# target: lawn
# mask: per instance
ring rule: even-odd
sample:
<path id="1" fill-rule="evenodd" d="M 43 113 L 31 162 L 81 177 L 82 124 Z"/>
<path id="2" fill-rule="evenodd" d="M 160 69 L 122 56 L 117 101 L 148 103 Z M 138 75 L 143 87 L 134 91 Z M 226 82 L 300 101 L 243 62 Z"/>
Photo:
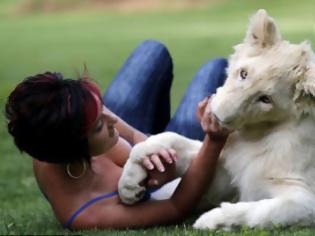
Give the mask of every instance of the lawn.
<path id="1" fill-rule="evenodd" d="M 156 39 L 167 45 L 173 57 L 175 78 L 172 90 L 172 111 L 174 111 L 188 83 L 200 66 L 208 60 L 220 56 L 227 57 L 232 51 L 232 46 L 239 42 L 243 39 L 248 22 L 248 18 L 259 8 L 265 8 L 275 18 L 283 37 L 293 42 L 298 42 L 308 39 L 315 46 L 315 7 L 314 0 L 284 0 L 272 1 L 234 0 L 214 1 L 203 8 L 179 10 L 159 10 L 147 12 L 133 12 L 127 13 L 99 10 L 81 10 L 73 12 L 60 12 L 45 14 L 38 13 L 23 15 L 12 13 L 12 6 L 22 0 L 0 0 L 0 108 L 2 112 L 6 98 L 17 82 L 29 75 L 49 70 L 63 72 L 66 77 L 74 77 L 77 70 L 81 70 L 83 63 L 87 63 L 91 74 L 102 88 L 106 87 L 130 52 L 142 41 L 146 39 Z M 15 148 L 6 130 L 4 116 L 0 115 L 0 151 L 1 155 L 0 176 L 0 234 L 74 234 L 63 229 L 55 219 L 49 206 L 38 190 L 31 170 L 31 159 L 25 155 L 21 155 Z M 196 231 L 191 228 L 194 216 L 183 224 L 166 227 L 158 227 L 142 230 L 118 231 L 89 231 L 79 232 L 89 235 L 101 234 L 115 235 L 229 235 L 315 235 L 314 229 L 302 228 L 289 228 L 285 229 L 276 227 L 271 230 L 251 230 L 246 228 L 234 233 L 203 231 Z"/>

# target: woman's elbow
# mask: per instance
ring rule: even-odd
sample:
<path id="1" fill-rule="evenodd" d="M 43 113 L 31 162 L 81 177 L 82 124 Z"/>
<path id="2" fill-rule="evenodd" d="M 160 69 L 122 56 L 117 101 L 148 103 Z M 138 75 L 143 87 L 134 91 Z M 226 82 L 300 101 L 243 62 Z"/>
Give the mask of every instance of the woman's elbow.
<path id="1" fill-rule="evenodd" d="M 191 207 L 189 207 L 189 204 L 182 203 L 180 202 L 176 202 L 173 198 L 171 201 L 173 202 L 172 207 L 173 205 L 171 212 L 170 210 L 169 214 L 173 220 L 173 222 L 177 222 L 181 221 L 188 216 L 191 211 L 192 211 Z"/>

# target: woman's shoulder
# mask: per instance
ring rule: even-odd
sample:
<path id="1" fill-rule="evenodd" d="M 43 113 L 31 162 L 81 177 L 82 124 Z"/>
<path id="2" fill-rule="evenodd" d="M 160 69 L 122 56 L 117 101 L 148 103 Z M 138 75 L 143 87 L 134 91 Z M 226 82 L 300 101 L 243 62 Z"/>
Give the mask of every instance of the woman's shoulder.
<path id="1" fill-rule="evenodd" d="M 62 190 L 65 187 L 63 181 L 60 181 L 61 177 L 56 173 L 56 169 L 53 164 L 43 162 L 33 159 L 33 167 L 34 175 L 36 179 L 38 186 L 40 190 L 50 204 L 58 221 L 62 223 L 65 222 L 68 216 L 67 212 L 71 212 L 73 204 L 69 201 L 67 201 L 68 197 L 64 194 Z"/>
<path id="2" fill-rule="evenodd" d="M 66 168 L 65 166 L 58 164 L 43 163 L 35 160 L 33 161 L 34 173 L 39 187 L 51 205 L 56 217 L 60 223 L 65 224 L 73 215 L 79 209 L 86 204 L 93 201 L 93 199 L 97 199 L 107 193 L 113 192 L 117 190 L 117 184 L 120 174 L 121 168 L 115 165 L 112 161 L 101 158 L 99 160 L 91 162 L 91 166 L 89 166 L 87 172 L 80 179 L 74 179 L 67 175 Z M 97 206 L 117 204 L 118 200 L 118 197 L 113 196 L 113 198 L 105 201 L 95 202 Z M 84 219 L 85 212 L 88 212 L 94 209 L 94 207 L 80 212 Z"/>

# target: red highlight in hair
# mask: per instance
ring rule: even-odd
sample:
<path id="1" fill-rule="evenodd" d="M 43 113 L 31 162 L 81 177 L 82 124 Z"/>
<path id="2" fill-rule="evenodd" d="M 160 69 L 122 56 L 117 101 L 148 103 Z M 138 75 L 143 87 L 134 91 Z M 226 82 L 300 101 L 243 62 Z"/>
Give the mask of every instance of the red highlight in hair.
<path id="1" fill-rule="evenodd" d="M 103 104 L 101 93 L 97 85 L 94 83 L 90 81 L 86 80 L 80 80 L 81 84 L 83 88 L 87 90 L 91 94 L 91 98 L 87 99 L 84 105 L 85 119 L 84 129 L 83 127 L 84 132 L 88 132 L 89 129 L 91 129 L 98 116 L 99 111 L 101 108 L 101 104 Z"/>

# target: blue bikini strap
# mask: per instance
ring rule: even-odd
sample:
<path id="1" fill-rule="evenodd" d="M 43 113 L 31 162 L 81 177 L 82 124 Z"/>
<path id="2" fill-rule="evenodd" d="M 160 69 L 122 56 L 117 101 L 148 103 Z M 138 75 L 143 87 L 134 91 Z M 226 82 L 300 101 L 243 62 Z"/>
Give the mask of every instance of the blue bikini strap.
<path id="1" fill-rule="evenodd" d="M 90 200 L 87 202 L 74 212 L 70 218 L 64 226 L 66 228 L 71 229 L 71 225 L 72 223 L 79 214 L 85 209 L 99 201 L 105 199 L 115 196 L 118 196 L 118 191 L 116 191 L 114 192 L 102 195 Z M 153 188 L 151 189 L 147 189 L 143 198 L 141 201 L 146 201 L 150 199 L 152 193 L 158 190 L 160 188 Z"/>
<path id="2" fill-rule="evenodd" d="M 115 196 L 119 195 L 117 191 L 114 192 L 102 195 L 90 200 L 87 202 L 74 212 L 70 218 L 65 225 L 65 227 L 70 229 L 70 227 L 75 218 L 85 209 L 97 202 L 101 200 Z"/>

